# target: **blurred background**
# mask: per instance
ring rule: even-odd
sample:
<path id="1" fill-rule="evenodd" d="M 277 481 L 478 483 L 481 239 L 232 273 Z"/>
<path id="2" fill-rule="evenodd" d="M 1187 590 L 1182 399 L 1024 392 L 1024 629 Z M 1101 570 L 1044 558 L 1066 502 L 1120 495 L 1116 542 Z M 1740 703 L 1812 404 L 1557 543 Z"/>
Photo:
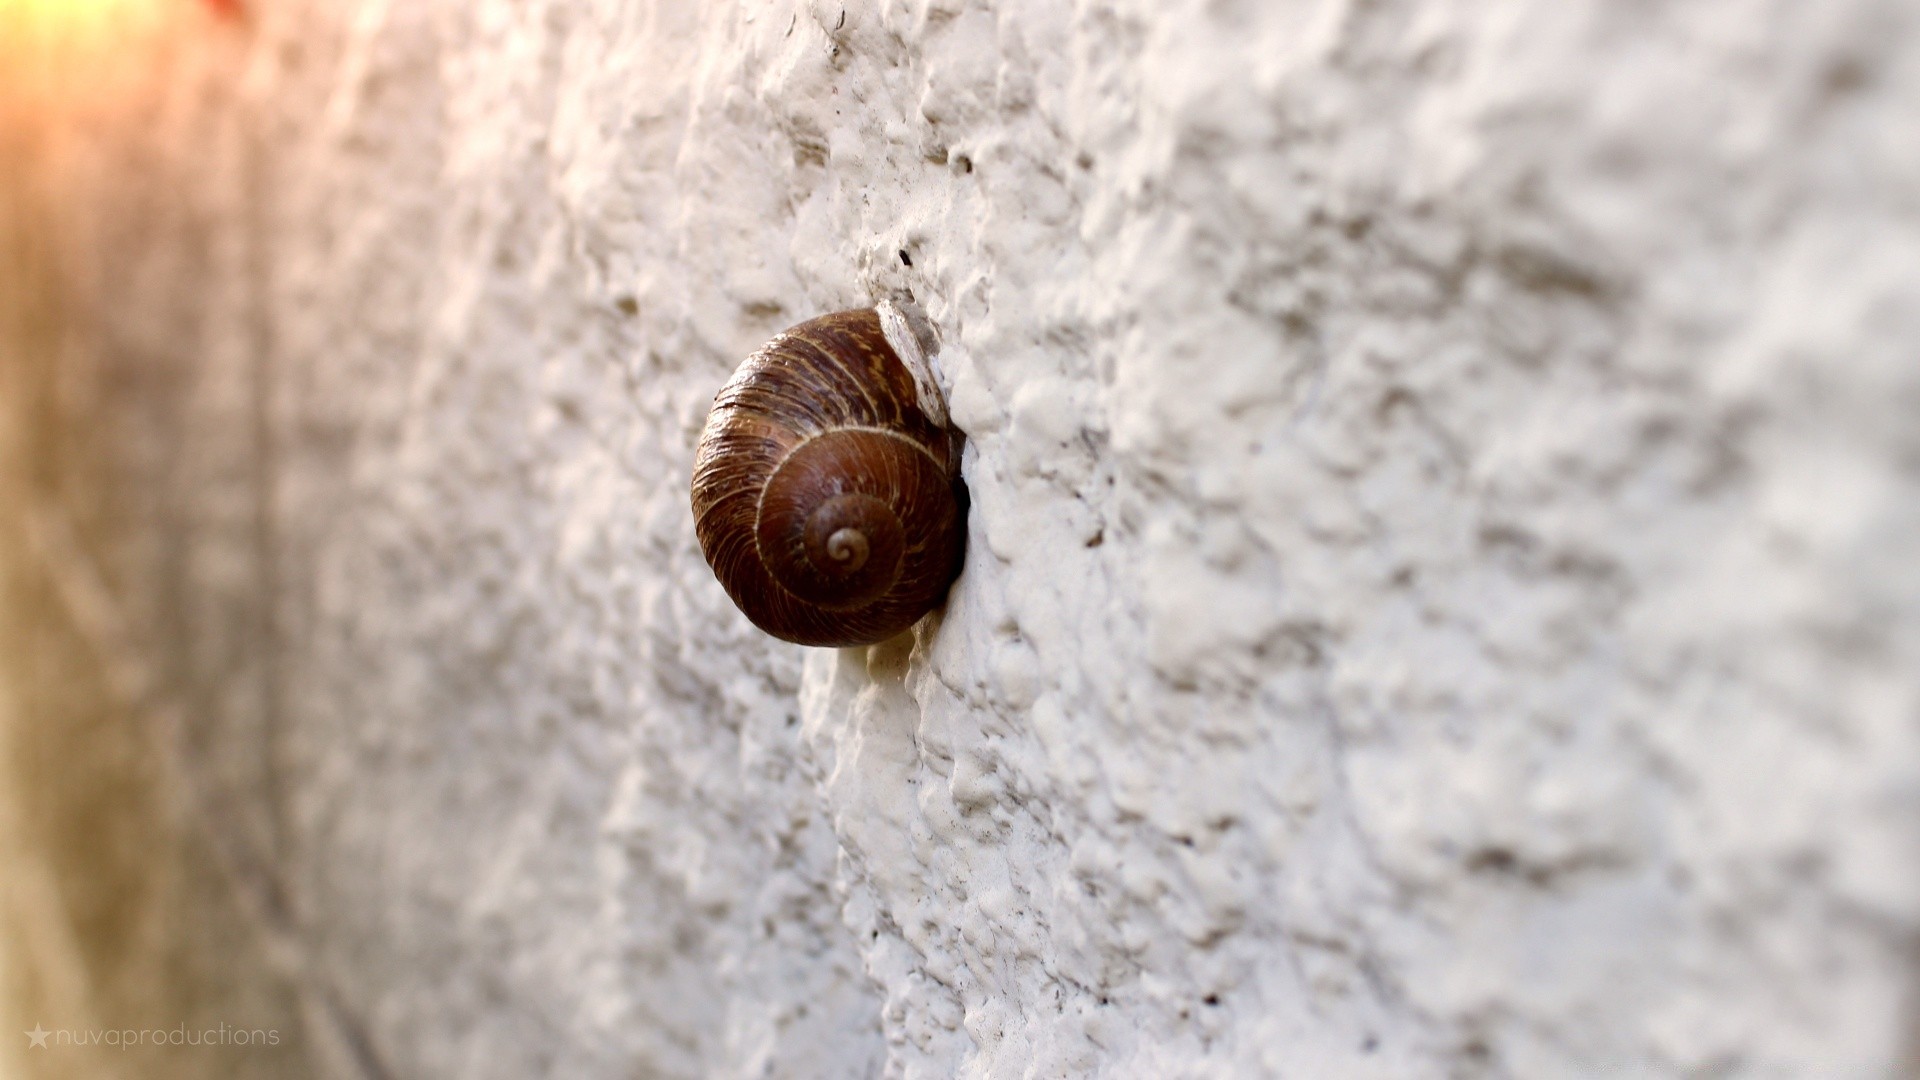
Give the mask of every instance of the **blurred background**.
<path id="1" fill-rule="evenodd" d="M 163 227 L 149 216 L 193 213 L 170 193 L 169 166 L 141 150 L 176 83 L 184 50 L 214 48 L 233 12 L 162 0 L 0 0 L 0 1003 L 0 1075 L 11 1077 L 277 1077 L 310 1075 L 295 999 L 271 969 L 267 949 L 237 902 L 233 866 L 210 847 L 204 814 L 176 772 L 181 707 L 162 694 L 167 653 L 151 636 L 167 616 L 126 607 L 151 589 L 129 588 L 129 576 L 161 574 L 171 538 L 155 533 L 153 470 L 167 470 L 168 433 L 152 426 L 180 373 L 167 356 L 114 335 L 128 325 L 102 315 L 116 270 L 105 265 L 116 230 Z"/>

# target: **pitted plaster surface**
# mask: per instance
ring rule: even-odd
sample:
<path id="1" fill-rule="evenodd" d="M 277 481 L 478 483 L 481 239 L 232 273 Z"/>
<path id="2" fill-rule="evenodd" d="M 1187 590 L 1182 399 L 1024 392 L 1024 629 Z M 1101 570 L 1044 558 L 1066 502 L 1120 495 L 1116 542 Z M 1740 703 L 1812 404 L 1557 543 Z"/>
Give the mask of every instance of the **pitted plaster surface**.
<path id="1" fill-rule="evenodd" d="M 114 399 L 160 509 L 132 514 L 162 554 L 128 554 L 125 600 L 190 708 L 192 780 L 244 809 L 207 826 L 250 861 L 271 925 L 349 1048 L 339 1073 L 404 1077 L 1879 1077 L 1906 1068 L 1920 897 L 1920 185 L 1920 10 L 1898 0 L 1821 3 L 965 2 L 744 4 L 360 0 L 266 5 L 196 60 L 231 81 L 169 97 L 77 174 L 105 355 L 165 385 Z M 733 610 L 702 564 L 686 506 L 691 450 L 710 397 L 740 357 L 791 322 L 909 292 L 939 327 L 972 500 L 967 566 L 942 614 L 875 649 L 812 653 L 764 638 Z"/>

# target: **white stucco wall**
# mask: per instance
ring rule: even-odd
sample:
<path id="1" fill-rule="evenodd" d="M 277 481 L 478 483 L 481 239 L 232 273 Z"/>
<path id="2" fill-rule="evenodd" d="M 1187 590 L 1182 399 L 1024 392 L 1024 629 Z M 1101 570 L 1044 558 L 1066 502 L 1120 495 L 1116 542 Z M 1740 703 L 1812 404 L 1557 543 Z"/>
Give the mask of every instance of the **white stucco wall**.
<path id="1" fill-rule="evenodd" d="M 918 0 L 904 3 L 257 2 L 250 26 L 203 29 L 144 111 L 71 167 L 98 354 L 132 381 L 99 393 L 132 487 L 122 613 L 167 673 L 184 773 L 264 932 L 308 996 L 336 1075 L 411 1077 L 1879 1077 L 1909 1068 L 1920 876 L 1920 8 L 1901 0 L 1766 3 Z M 943 614 L 891 645 L 830 653 L 777 644 L 736 614 L 700 560 L 686 502 L 692 447 L 712 394 L 742 355 L 793 321 L 906 290 L 942 329 L 972 500 L 967 565 Z"/>

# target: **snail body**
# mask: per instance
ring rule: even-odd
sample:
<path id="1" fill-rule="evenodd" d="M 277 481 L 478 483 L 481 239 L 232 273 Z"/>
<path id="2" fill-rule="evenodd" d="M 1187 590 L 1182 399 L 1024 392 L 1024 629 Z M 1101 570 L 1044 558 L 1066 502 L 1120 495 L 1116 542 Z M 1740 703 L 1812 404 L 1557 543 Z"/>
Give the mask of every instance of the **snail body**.
<path id="1" fill-rule="evenodd" d="M 703 555 L 734 602 L 757 627 L 783 640 L 813 646 L 869 645 L 901 633 L 942 601 L 963 560 L 966 493 L 959 474 L 961 437 L 949 427 L 945 402 L 932 368 L 933 331 L 917 310 L 883 301 L 878 307 L 827 314 L 793 327 L 748 357 L 716 396 L 697 449 L 692 480 L 692 506 Z"/>

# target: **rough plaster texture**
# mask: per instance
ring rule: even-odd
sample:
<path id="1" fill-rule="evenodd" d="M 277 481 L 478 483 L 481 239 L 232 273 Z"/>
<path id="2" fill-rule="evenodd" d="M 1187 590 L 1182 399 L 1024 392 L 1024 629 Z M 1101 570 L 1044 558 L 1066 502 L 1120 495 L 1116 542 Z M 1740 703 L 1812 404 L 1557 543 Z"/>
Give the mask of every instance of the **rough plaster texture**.
<path id="1" fill-rule="evenodd" d="M 89 135 L 66 183 L 105 435 L 125 474 L 117 603 L 178 717 L 177 767 L 260 932 L 302 992 L 328 1074 L 407 1077 L 1200 1077 L 1899 1076 L 1909 1057 L 1920 891 L 1920 187 L 1920 14 L 1911 3 L 1322 2 L 675 3 L 366 1 L 259 4 L 246 27 L 200 28 L 132 121 Z M 745 352 L 795 320 L 909 291 L 940 326 L 973 499 L 968 562 L 944 612 L 894 644 L 812 653 L 763 638 L 729 607 L 698 556 L 685 499 L 691 449 L 711 394 Z"/>

